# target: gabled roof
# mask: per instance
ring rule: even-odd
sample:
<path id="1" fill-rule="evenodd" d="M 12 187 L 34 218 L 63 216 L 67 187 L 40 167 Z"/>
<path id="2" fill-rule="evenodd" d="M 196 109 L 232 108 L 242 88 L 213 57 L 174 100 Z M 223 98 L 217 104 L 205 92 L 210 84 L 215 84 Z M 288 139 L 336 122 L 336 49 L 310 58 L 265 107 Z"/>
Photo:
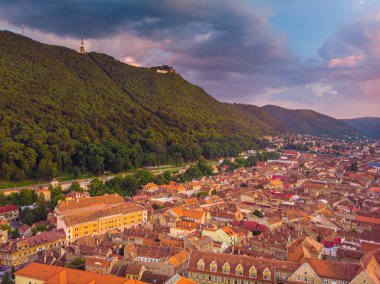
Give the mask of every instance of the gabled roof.
<path id="1" fill-rule="evenodd" d="M 105 283 L 122 284 L 134 284 L 132 283 L 140 284 L 147 283 L 140 281 L 136 280 L 132 280 L 120 277 L 113 276 L 100 274 L 84 271 L 66 268 L 57 266 L 53 266 L 37 263 L 31 263 L 26 266 L 15 272 L 15 276 L 20 276 L 32 279 L 36 279 L 40 280 L 45 281 L 45 284 L 86 284 L 90 283 L 97 284 Z"/>
<path id="2" fill-rule="evenodd" d="M 325 278 L 329 278 L 338 280 L 342 280 L 349 281 L 353 279 L 356 273 L 360 266 L 359 264 L 344 262 L 324 260 L 321 260 L 313 258 L 306 259 L 306 260 L 317 274 L 319 276 Z"/>

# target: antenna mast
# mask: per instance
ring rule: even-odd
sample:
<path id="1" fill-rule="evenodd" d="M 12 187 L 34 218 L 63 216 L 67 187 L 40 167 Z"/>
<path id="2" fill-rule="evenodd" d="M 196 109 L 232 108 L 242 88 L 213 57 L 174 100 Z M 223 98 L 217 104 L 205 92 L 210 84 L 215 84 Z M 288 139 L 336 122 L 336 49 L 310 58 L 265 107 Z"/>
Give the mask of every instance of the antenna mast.
<path id="1" fill-rule="evenodd" d="M 85 46 L 84 45 L 84 40 L 82 36 L 82 38 L 81 45 L 79 51 L 79 53 L 84 54 L 86 54 Z"/>

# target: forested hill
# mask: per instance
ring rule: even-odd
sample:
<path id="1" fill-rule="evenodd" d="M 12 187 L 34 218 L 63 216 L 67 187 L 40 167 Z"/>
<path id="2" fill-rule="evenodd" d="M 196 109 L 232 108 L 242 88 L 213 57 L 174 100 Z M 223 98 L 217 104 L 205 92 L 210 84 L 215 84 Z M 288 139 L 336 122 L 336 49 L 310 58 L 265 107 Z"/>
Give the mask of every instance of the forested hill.
<path id="1" fill-rule="evenodd" d="M 272 132 L 270 126 L 234 105 L 219 102 L 205 93 L 202 89 L 187 82 L 177 74 L 158 74 L 155 69 L 134 67 L 121 63 L 106 55 L 93 53 L 84 55 L 67 48 L 42 44 L 11 32 L 0 32 L 0 178 L 21 180 L 27 177 L 50 178 L 63 171 L 70 172 L 90 171 L 98 173 L 108 170 L 115 172 L 145 165 L 154 165 L 162 163 L 196 160 L 202 155 L 208 158 L 237 154 L 244 149 L 257 147 L 259 142 L 256 138 L 259 134 Z"/>
<path id="2" fill-rule="evenodd" d="M 272 105 L 268 105 L 260 108 L 265 112 L 274 120 L 280 124 L 280 128 L 284 128 L 291 132 L 295 133 L 315 135 L 329 135 L 333 136 L 345 134 L 352 135 L 358 134 L 359 130 L 339 120 L 319 113 L 311 110 L 302 109 L 292 110 Z"/>
<path id="3" fill-rule="evenodd" d="M 178 74 L 173 73 L 163 74 L 157 73 L 156 68 L 139 68 L 122 63 L 107 55 L 95 53 L 81 54 L 68 48 L 46 45 L 7 31 L 0 31 L 0 179 L 51 178 L 62 172 L 80 173 L 87 170 L 97 174 L 106 171 L 118 172 L 136 167 L 197 160 L 202 156 L 206 158 L 235 155 L 245 149 L 260 147 L 259 135 L 293 131 L 292 127 L 287 128 L 287 124 L 265 110 L 254 106 L 222 103 L 216 100 L 199 87 L 189 83 Z M 340 128 L 335 134 L 343 134 L 348 129 Z"/>
<path id="4" fill-rule="evenodd" d="M 342 121 L 358 129 L 359 129 L 369 137 L 371 138 L 380 139 L 380 117 L 365 117 L 361 118 L 347 119 L 342 119 Z"/>

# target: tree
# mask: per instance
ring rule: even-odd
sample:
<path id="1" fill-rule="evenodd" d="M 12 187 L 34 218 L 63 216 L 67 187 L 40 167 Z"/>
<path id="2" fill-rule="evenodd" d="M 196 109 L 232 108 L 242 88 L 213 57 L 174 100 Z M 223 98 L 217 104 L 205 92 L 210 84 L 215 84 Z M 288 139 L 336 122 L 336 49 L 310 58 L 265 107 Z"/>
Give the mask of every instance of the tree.
<path id="1" fill-rule="evenodd" d="M 37 215 L 38 221 L 45 220 L 47 216 L 47 203 L 46 203 L 44 195 L 41 193 L 40 192 L 36 201 L 35 213 L 36 217 Z"/>
<path id="2" fill-rule="evenodd" d="M 84 259 L 80 257 L 75 257 L 73 261 L 68 264 L 69 268 L 74 269 L 81 270 L 85 270 L 85 261 Z"/>
<path id="3" fill-rule="evenodd" d="M 263 216 L 262 212 L 256 209 L 253 213 L 254 215 L 260 218 L 264 217 Z"/>
<path id="4" fill-rule="evenodd" d="M 8 272 L 6 271 L 2 279 L 2 282 L 0 283 L 5 284 L 12 284 L 14 283 Z"/>
<path id="5" fill-rule="evenodd" d="M 64 200 L 65 198 L 65 197 L 63 193 L 62 187 L 59 185 L 56 187 L 49 186 L 49 189 L 51 193 L 51 199 L 49 204 L 49 208 L 52 209 L 54 209 L 58 204 L 60 200 Z"/>
<path id="6" fill-rule="evenodd" d="M 252 233 L 254 236 L 260 235 L 261 233 L 261 231 L 257 230 L 253 230 Z"/>
<path id="7" fill-rule="evenodd" d="M 146 170 L 137 170 L 134 176 L 138 182 L 138 185 L 141 186 L 142 186 L 150 182 L 154 179 L 154 177 L 152 173 Z"/>
<path id="8" fill-rule="evenodd" d="M 14 279 L 15 278 L 14 274 L 15 272 L 15 268 L 12 264 L 11 271 L 11 278 Z"/>
<path id="9" fill-rule="evenodd" d="M 163 208 L 164 207 L 158 204 L 154 203 L 152 206 L 152 207 L 154 210 L 158 210 Z"/>
<path id="10" fill-rule="evenodd" d="M 14 239 L 18 238 L 20 236 L 19 231 L 17 228 L 14 230 L 12 230 L 11 234 L 11 238 Z"/>
<path id="11" fill-rule="evenodd" d="M 84 191 L 81 187 L 79 183 L 75 181 L 74 181 L 71 186 L 70 189 L 70 191 L 73 191 L 81 193 Z"/>
<path id="12" fill-rule="evenodd" d="M 205 191 L 201 191 L 197 193 L 196 196 L 199 197 L 204 196 L 208 196 L 208 192 Z"/>
<path id="13" fill-rule="evenodd" d="M 38 225 L 34 231 L 34 233 L 39 232 L 45 232 L 47 230 L 47 226 L 45 225 Z"/>
<path id="14" fill-rule="evenodd" d="M 320 234 L 319 233 L 316 237 L 316 239 L 320 244 L 323 239 L 322 235 Z"/>
<path id="15" fill-rule="evenodd" d="M 30 205 L 34 203 L 36 199 L 36 193 L 32 190 L 26 189 L 22 189 L 19 193 L 19 205 L 22 206 Z"/>

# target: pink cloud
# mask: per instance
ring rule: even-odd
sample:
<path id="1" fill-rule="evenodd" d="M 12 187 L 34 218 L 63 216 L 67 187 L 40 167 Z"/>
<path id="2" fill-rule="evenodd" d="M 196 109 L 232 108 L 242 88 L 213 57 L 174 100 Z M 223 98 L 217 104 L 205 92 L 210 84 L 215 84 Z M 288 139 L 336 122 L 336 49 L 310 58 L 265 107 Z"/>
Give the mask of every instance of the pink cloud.
<path id="1" fill-rule="evenodd" d="M 358 65 L 358 64 L 366 59 L 366 56 L 363 54 L 359 54 L 361 55 L 352 55 L 344 57 L 340 57 L 332 58 L 329 62 L 329 67 L 333 68 L 338 67 L 354 67 Z"/>

